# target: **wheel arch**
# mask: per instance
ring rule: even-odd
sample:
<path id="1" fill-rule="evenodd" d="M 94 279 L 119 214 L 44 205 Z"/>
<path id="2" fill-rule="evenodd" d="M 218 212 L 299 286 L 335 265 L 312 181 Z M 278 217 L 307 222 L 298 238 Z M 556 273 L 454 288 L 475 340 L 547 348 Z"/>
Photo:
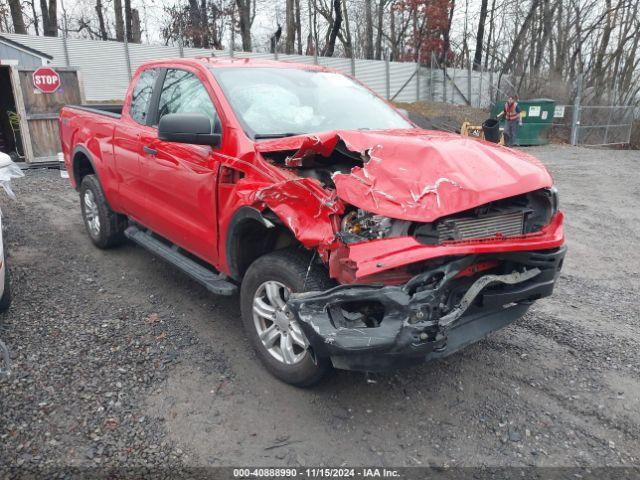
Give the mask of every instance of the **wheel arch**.
<path id="1" fill-rule="evenodd" d="M 268 209 L 262 212 L 253 207 L 243 206 L 236 211 L 229 222 L 225 242 L 225 249 L 227 265 L 230 277 L 237 281 L 241 280 L 249 266 L 258 258 L 267 253 L 284 248 L 300 244 L 291 231 L 287 229 L 273 212 Z"/>
<path id="2" fill-rule="evenodd" d="M 72 164 L 72 172 L 76 190 L 79 190 L 82 180 L 86 175 L 93 174 L 97 176 L 100 181 L 100 177 L 96 168 L 92 155 L 85 147 L 78 145 L 73 149 Z"/>

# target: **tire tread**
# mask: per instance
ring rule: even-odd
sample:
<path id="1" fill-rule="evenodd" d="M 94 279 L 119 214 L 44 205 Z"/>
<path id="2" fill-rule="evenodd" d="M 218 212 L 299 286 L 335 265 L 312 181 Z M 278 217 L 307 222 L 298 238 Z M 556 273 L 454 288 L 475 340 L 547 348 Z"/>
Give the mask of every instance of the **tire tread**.
<path id="1" fill-rule="evenodd" d="M 243 280 L 241 291 L 241 302 L 242 318 L 245 330 L 258 356 L 266 368 L 275 376 L 285 382 L 298 387 L 308 387 L 318 383 L 330 369 L 330 360 L 325 358 L 316 358 L 315 362 L 308 356 L 305 365 L 299 365 L 294 368 L 282 365 L 267 352 L 258 338 L 257 333 L 253 324 L 252 309 L 253 294 L 261 282 L 266 281 L 263 272 L 271 270 L 286 272 L 303 281 L 303 288 L 297 291 L 321 291 L 332 287 L 334 283 L 330 278 L 325 268 L 314 260 L 310 253 L 299 248 L 288 248 L 269 253 L 255 260 L 249 267 Z"/>
<path id="2" fill-rule="evenodd" d="M 81 201 L 85 191 L 91 189 L 98 207 L 100 218 L 100 239 L 94 239 L 89 232 L 89 235 L 95 245 L 102 249 L 107 249 L 122 244 L 125 240 L 124 230 L 126 229 L 128 223 L 126 217 L 113 211 L 109 205 L 100 183 L 96 175 L 91 174 L 85 176 L 82 181 L 80 191 Z"/>

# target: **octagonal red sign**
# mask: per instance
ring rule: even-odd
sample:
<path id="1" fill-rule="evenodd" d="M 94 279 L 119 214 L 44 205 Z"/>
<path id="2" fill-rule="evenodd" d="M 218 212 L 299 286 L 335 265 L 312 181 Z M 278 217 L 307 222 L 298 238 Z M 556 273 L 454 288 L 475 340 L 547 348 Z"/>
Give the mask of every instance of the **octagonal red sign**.
<path id="1" fill-rule="evenodd" d="M 53 93 L 57 91 L 61 84 L 61 82 L 59 74 L 49 67 L 42 67 L 33 72 L 33 82 L 35 87 L 44 93 Z"/>

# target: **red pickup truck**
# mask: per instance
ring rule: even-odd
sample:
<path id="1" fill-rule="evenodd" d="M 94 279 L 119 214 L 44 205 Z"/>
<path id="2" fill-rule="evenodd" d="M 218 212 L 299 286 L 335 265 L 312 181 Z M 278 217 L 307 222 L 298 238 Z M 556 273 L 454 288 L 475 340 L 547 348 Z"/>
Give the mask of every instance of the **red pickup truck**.
<path id="1" fill-rule="evenodd" d="M 329 368 L 373 371 L 444 357 L 523 316 L 533 301 L 551 294 L 565 255 L 563 221 L 550 175 L 541 163 L 527 153 L 453 134 L 419 129 L 404 114 L 350 77 L 322 67 L 257 60 L 208 58 L 163 60 L 146 63 L 137 70 L 122 106 L 67 106 L 61 110 L 59 125 L 65 161 L 73 186 L 79 191 L 82 213 L 90 239 L 100 248 L 109 248 L 128 238 L 163 258 L 217 294 L 234 295 L 239 289 L 243 325 L 260 359 L 276 377 L 300 387 L 318 381 Z"/>

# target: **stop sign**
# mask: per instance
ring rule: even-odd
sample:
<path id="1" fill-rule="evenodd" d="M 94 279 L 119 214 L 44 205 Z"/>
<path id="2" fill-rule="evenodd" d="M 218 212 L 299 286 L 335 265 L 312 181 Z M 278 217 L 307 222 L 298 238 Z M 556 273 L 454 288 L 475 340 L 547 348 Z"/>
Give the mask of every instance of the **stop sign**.
<path id="1" fill-rule="evenodd" d="M 61 82 L 59 74 L 49 67 L 42 67 L 33 72 L 33 82 L 35 87 L 44 93 L 53 93 L 57 91 L 61 84 Z"/>

